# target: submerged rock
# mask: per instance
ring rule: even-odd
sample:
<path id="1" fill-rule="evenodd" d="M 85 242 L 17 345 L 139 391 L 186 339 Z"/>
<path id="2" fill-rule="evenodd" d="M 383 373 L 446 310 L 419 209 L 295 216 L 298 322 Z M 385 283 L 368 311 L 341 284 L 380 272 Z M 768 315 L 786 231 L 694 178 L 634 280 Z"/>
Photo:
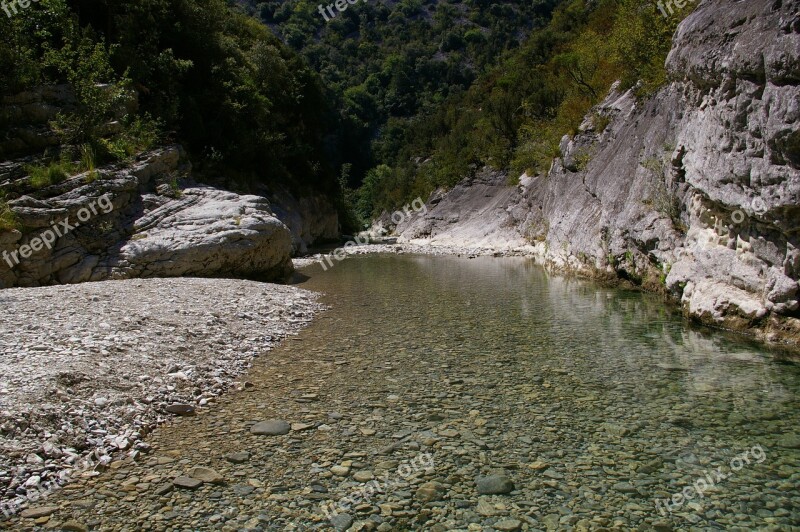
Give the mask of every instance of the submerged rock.
<path id="1" fill-rule="evenodd" d="M 514 483 L 509 478 L 504 475 L 490 475 L 483 477 L 479 477 L 476 481 L 477 490 L 479 494 L 506 494 L 512 492 L 514 489 Z"/>

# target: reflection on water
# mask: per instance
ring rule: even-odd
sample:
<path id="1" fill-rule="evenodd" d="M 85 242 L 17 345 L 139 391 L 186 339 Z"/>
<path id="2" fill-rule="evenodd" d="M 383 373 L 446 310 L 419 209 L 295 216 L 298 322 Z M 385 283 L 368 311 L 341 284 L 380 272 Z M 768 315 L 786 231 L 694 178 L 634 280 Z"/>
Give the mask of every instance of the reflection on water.
<path id="1" fill-rule="evenodd" d="M 519 452 L 528 459 L 545 457 L 562 465 L 568 481 L 555 480 L 561 497 L 595 500 L 588 492 L 604 493 L 621 478 L 664 498 L 691 482 L 707 466 L 726 461 L 743 450 L 761 444 L 768 455 L 763 464 L 745 468 L 716 492 L 701 500 L 700 508 L 681 507 L 689 521 L 703 517 L 705 524 L 742 523 L 747 513 L 759 512 L 759 524 L 784 523 L 800 517 L 797 482 L 800 478 L 797 444 L 800 371 L 797 366 L 779 362 L 763 348 L 725 334 L 691 328 L 656 296 L 599 287 L 589 282 L 550 276 L 526 259 L 395 256 L 366 256 L 348 259 L 323 274 L 319 266 L 306 267 L 301 287 L 324 292 L 333 309 L 304 335 L 325 344 L 325 352 L 368 354 L 377 363 L 401 356 L 414 361 L 406 369 L 423 387 L 458 375 L 476 377 L 475 397 L 483 393 L 480 380 L 485 378 L 498 403 L 508 400 L 508 429 L 546 437 L 525 437 L 531 448 Z M 652 501 L 639 501 L 643 512 L 654 512 Z M 537 448 L 537 442 L 560 445 L 563 449 Z M 603 504 L 619 505 L 624 501 L 604 496 Z"/>

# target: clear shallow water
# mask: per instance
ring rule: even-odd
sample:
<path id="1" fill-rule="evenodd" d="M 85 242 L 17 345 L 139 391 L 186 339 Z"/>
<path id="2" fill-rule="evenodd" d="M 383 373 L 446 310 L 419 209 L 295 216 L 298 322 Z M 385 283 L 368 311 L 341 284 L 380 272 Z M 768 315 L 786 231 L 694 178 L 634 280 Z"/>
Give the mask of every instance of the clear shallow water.
<path id="1" fill-rule="evenodd" d="M 452 418 L 463 442 L 438 447 L 436 454 L 446 475 L 486 473 L 488 468 L 503 469 L 514 479 L 517 492 L 492 498 L 489 503 L 513 506 L 544 528 L 650 527 L 671 525 L 676 529 L 789 529 L 800 522 L 800 412 L 798 398 L 800 371 L 796 365 L 776 361 L 773 354 L 733 336 L 690 328 L 657 298 L 643 294 L 607 289 L 582 281 L 551 277 L 525 259 L 394 256 L 364 256 L 346 260 L 324 273 L 319 265 L 304 269 L 303 288 L 325 292 L 333 308 L 301 336 L 303 346 L 320 346 L 304 355 L 367 358 L 374 370 L 364 369 L 365 395 L 375 387 L 411 401 L 411 410 L 442 413 Z M 452 523 L 459 526 L 492 518 L 471 507 L 452 511 Z M 690 489 L 662 514 L 655 501 L 667 499 L 693 485 L 705 491 L 702 497 Z M 468 495 L 456 481 L 448 496 L 452 501 Z M 417 431 L 416 418 L 397 424 Z M 711 474 L 721 465 L 725 479 Z M 706 490 L 698 478 L 717 485 Z"/>

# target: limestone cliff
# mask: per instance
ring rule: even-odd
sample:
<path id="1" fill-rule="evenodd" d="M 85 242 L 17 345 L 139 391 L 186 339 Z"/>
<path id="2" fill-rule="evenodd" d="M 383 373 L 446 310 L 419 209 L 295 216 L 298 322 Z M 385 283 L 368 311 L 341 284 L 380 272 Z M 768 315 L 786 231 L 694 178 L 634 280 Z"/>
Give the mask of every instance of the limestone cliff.
<path id="1" fill-rule="evenodd" d="M 797 1 L 773 0 L 707 0 L 678 27 L 666 66 L 671 81 L 652 97 L 641 101 L 631 92 L 612 90 L 604 102 L 588 116 L 578 135 L 562 140 L 561 153 L 546 176 L 523 176 L 518 187 L 508 188 L 505 176 L 486 172 L 475 180 L 464 182 L 443 197 L 436 195 L 427 215 L 397 228 L 403 238 L 438 243 L 480 243 L 507 248 L 524 247 L 549 267 L 600 277 L 618 277 L 667 294 L 680 303 L 686 314 L 707 324 L 755 332 L 770 340 L 800 341 L 800 313 L 798 309 L 798 277 L 800 273 L 800 16 Z"/>

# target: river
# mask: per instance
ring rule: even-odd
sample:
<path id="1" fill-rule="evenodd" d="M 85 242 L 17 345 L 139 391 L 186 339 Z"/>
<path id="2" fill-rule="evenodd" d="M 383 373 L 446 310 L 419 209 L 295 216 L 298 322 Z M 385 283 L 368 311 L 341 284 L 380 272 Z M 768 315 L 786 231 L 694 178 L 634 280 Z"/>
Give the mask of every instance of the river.
<path id="1" fill-rule="evenodd" d="M 800 409 L 798 403 L 799 367 L 742 338 L 690 326 L 655 296 L 603 287 L 584 281 L 551 276 L 526 259 L 374 255 L 348 259 L 323 272 L 319 264 L 301 270 L 297 286 L 325 293 L 323 301 L 332 307 L 297 336 L 258 359 L 246 379 L 250 382 L 195 417 L 179 418 L 155 431 L 147 440 L 152 450 L 137 461 L 120 463 L 100 476 L 75 482 L 46 502 L 60 506 L 59 517 L 100 530 L 329 530 L 329 517 L 340 529 L 365 530 L 503 530 L 789 530 L 800 522 Z M 254 423 L 272 419 L 287 423 L 267 424 L 283 435 L 253 434 Z M 173 485 L 178 475 L 207 478 L 203 486 Z"/>

